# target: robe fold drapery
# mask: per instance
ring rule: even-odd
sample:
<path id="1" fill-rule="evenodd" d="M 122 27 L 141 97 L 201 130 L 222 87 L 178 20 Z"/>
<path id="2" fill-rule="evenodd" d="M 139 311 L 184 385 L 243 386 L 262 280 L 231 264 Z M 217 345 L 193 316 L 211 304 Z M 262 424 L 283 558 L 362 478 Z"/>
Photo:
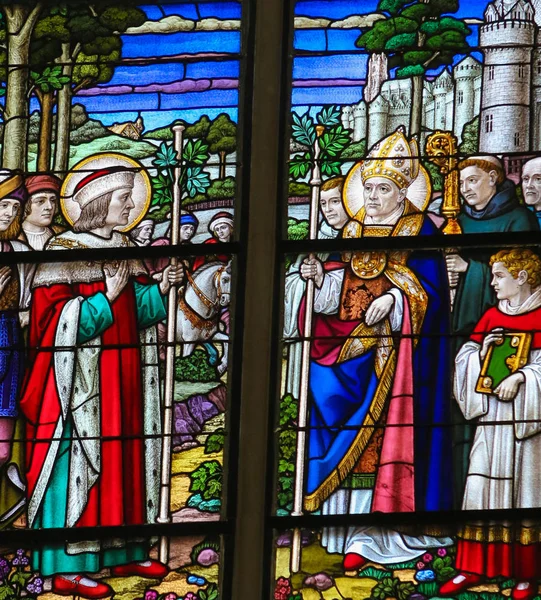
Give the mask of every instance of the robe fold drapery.
<path id="1" fill-rule="evenodd" d="M 28 518 L 30 527 L 80 527 L 138 525 L 155 521 L 158 507 L 161 421 L 156 324 L 166 318 L 165 304 L 157 284 L 148 277 L 140 262 L 130 261 L 130 280 L 115 301 L 110 303 L 105 294 L 105 277 L 100 263 L 56 263 L 41 266 L 36 273 L 30 324 L 31 365 L 24 386 L 21 407 L 27 421 L 27 450 Z M 83 566 L 85 572 L 94 572 L 106 565 L 119 564 L 138 553 L 122 552 L 111 558 L 111 550 L 94 541 L 58 547 L 58 553 L 47 547 L 33 558 L 43 574 L 72 571 L 70 564 Z M 68 559 L 78 555 L 79 562 Z"/>
<path id="2" fill-rule="evenodd" d="M 538 467 L 541 462 L 541 336 L 538 331 L 533 337 L 528 363 L 520 369 L 525 379 L 513 401 L 503 402 L 495 395 L 479 393 L 475 391 L 481 368 L 480 351 L 485 336 L 497 327 L 512 332 L 528 332 L 537 330 L 541 321 L 541 293 L 531 310 L 517 314 L 506 314 L 505 304 L 489 309 L 482 317 L 470 339 L 460 350 L 456 358 L 454 385 L 455 396 L 465 419 L 476 422 L 476 432 L 471 451 L 462 508 L 466 510 L 484 510 L 540 507 L 541 472 Z M 471 523 L 462 528 L 458 535 L 457 569 L 491 577 L 502 576 L 536 580 L 541 574 L 541 522 L 523 521 L 522 523 L 494 522 L 489 524 Z"/>
<path id="3" fill-rule="evenodd" d="M 344 273 L 349 263 L 327 263 L 324 284 L 316 293 L 310 372 L 310 423 L 307 470 L 306 510 L 315 511 L 336 491 L 352 471 L 383 418 L 397 421 L 397 426 L 384 431 L 381 451 L 382 465 L 373 482 L 365 483 L 374 490 L 371 509 L 383 511 L 443 510 L 451 508 L 452 497 L 451 458 L 451 443 L 448 425 L 449 395 L 448 373 L 450 358 L 448 347 L 449 319 L 449 296 L 446 271 L 441 255 L 431 252 L 413 253 L 395 257 L 390 252 L 384 274 L 391 283 L 390 292 L 394 298 L 394 310 L 388 318 L 370 329 L 361 322 L 341 320 L 338 315 L 338 306 Z M 404 215 L 395 226 L 391 235 L 438 235 L 438 229 L 407 204 Z M 305 308 L 301 305 L 299 328 L 301 332 Z M 404 335 L 402 343 L 394 341 L 397 333 Z"/>

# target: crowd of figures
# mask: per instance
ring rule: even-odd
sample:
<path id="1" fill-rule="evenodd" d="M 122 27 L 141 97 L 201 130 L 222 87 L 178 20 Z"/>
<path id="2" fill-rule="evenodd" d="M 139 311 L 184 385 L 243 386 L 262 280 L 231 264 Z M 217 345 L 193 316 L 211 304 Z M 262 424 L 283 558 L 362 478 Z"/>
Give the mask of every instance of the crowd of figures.
<path id="1" fill-rule="evenodd" d="M 139 245 L 169 245 L 169 232 L 153 240 L 153 222 L 136 215 L 135 172 L 115 166 L 92 171 L 80 178 L 70 197 L 80 215 L 68 227 L 69 219 L 57 220 L 62 182 L 53 175 L 39 174 L 25 177 L 21 172 L 0 171 L 0 236 L 3 252 L 79 249 L 90 251 L 84 260 L 57 262 L 25 264 L 23 259 L 0 269 L 0 527 L 7 527 L 15 521 L 30 528 L 53 528 L 134 525 L 157 522 L 160 488 L 162 412 L 160 358 L 163 350 L 168 292 L 172 286 L 180 287 L 176 343 L 187 356 L 197 343 L 207 342 L 218 359 L 218 351 L 209 345 L 211 338 L 228 340 L 230 277 L 229 257 L 216 253 L 175 265 L 168 258 L 151 261 L 115 259 L 115 248 Z M 149 546 L 141 541 L 116 539 L 106 542 L 48 543 L 32 551 L 33 569 L 52 578 L 52 592 L 97 599 L 114 594 L 108 585 L 90 577 L 107 566 L 114 576 L 137 576 L 162 579 L 169 569 L 163 564 L 149 558 Z M 232 216 L 224 211 L 215 215 L 209 225 L 209 245 L 229 240 L 233 226 Z M 199 226 L 195 215 L 184 212 L 180 224 L 182 243 L 189 243 Z M 91 249 L 111 249 L 109 260 L 92 261 Z M 226 349 L 218 370 L 222 375 L 227 365 Z"/>
<path id="2" fill-rule="evenodd" d="M 298 258 L 286 275 L 284 326 L 287 354 L 286 392 L 299 399 L 301 380 L 301 343 L 307 307 L 306 280 L 315 281 L 308 388 L 309 414 L 304 510 L 325 515 L 472 509 L 540 508 L 541 469 L 541 334 L 541 259 L 538 252 L 524 247 L 490 251 L 479 249 L 370 251 L 354 251 Z M 513 598 L 534 598 L 541 575 L 541 525 L 525 521 L 517 527 L 506 522 L 466 523 L 453 540 L 440 528 L 426 525 L 429 515 L 421 517 L 415 533 L 372 526 L 323 529 L 321 543 L 329 553 L 342 553 L 345 572 L 362 569 L 369 561 L 383 565 L 415 560 L 428 551 L 457 544 L 456 567 L 459 574 L 440 588 L 439 595 L 450 597 L 489 578 L 501 576 L 516 578 Z M 420 162 L 418 145 L 399 129 L 371 147 L 366 159 L 353 166 L 348 175 L 323 181 L 320 198 L 320 239 L 442 235 L 441 198 L 434 201 L 429 179 Z M 459 163 L 461 206 L 458 222 L 464 234 L 539 231 L 541 220 L 541 159 L 528 160 L 522 168 L 522 203 L 516 194 L 520 187 L 507 178 L 502 162 L 493 155 L 467 157 Z M 487 379 L 483 390 L 479 382 L 488 354 L 512 334 L 527 335 L 529 348 L 519 366 L 496 384 Z M 416 242 L 404 240 L 404 248 L 415 248 Z"/>

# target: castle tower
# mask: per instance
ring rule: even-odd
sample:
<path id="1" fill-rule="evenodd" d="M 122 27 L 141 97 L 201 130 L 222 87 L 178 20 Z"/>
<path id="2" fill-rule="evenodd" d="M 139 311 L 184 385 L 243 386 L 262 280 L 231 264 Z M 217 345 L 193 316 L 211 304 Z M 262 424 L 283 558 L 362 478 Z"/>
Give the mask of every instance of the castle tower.
<path id="1" fill-rule="evenodd" d="M 353 142 L 358 142 L 366 137 L 367 121 L 367 113 L 366 104 L 362 99 L 358 104 L 353 106 Z"/>
<path id="2" fill-rule="evenodd" d="M 447 105 L 448 94 L 453 90 L 453 81 L 449 72 L 445 69 L 436 79 L 433 84 L 434 108 L 434 130 L 450 130 L 452 126 L 452 115 L 448 114 Z"/>
<path id="3" fill-rule="evenodd" d="M 353 130 L 353 108 L 350 106 L 343 106 L 341 113 L 341 122 L 344 129 Z"/>
<path id="4" fill-rule="evenodd" d="M 381 94 L 376 97 L 376 98 L 369 106 L 368 138 L 367 149 L 371 148 L 375 143 L 385 137 L 387 132 L 387 122 L 389 111 L 389 104 Z"/>
<path id="5" fill-rule="evenodd" d="M 484 55 L 480 121 L 480 151 L 493 153 L 524 152 L 530 150 L 530 88 L 532 73 L 532 52 L 536 40 L 537 28 L 534 18 L 534 8 L 529 0 L 496 0 L 487 6 L 485 13 L 485 23 L 480 29 L 480 45 Z"/>
<path id="6" fill-rule="evenodd" d="M 454 115 L 453 130 L 459 141 L 462 141 L 462 135 L 464 126 L 474 118 L 479 112 L 479 106 L 476 101 L 475 86 L 477 80 L 482 74 L 482 65 L 470 55 L 455 66 L 453 70 L 453 75 L 455 83 Z"/>

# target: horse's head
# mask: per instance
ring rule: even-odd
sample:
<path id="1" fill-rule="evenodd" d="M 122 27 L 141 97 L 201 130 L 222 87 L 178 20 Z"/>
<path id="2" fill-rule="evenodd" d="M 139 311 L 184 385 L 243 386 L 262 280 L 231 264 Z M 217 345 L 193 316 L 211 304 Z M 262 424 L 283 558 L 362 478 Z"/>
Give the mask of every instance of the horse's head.
<path id="1" fill-rule="evenodd" d="M 215 275 L 215 280 L 217 296 L 217 300 L 222 308 L 230 305 L 231 284 L 231 261 L 228 264 L 217 271 Z"/>

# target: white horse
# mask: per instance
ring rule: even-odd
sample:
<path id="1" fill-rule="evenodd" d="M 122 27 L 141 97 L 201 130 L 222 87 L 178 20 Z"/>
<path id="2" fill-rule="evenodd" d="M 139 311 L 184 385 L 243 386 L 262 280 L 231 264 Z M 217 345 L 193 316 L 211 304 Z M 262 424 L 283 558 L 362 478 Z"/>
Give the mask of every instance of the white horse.
<path id="1" fill-rule="evenodd" d="M 218 371 L 221 376 L 226 370 L 228 361 L 228 348 L 229 336 L 219 330 L 220 311 L 230 305 L 231 277 L 231 263 L 225 264 L 221 262 L 211 262 L 201 266 L 193 275 L 187 272 L 187 280 L 184 295 L 179 298 L 176 329 L 176 340 L 183 343 L 182 348 L 182 356 L 186 357 L 192 354 L 197 344 L 204 344 L 210 340 L 223 343 L 223 354 L 218 366 Z"/>

